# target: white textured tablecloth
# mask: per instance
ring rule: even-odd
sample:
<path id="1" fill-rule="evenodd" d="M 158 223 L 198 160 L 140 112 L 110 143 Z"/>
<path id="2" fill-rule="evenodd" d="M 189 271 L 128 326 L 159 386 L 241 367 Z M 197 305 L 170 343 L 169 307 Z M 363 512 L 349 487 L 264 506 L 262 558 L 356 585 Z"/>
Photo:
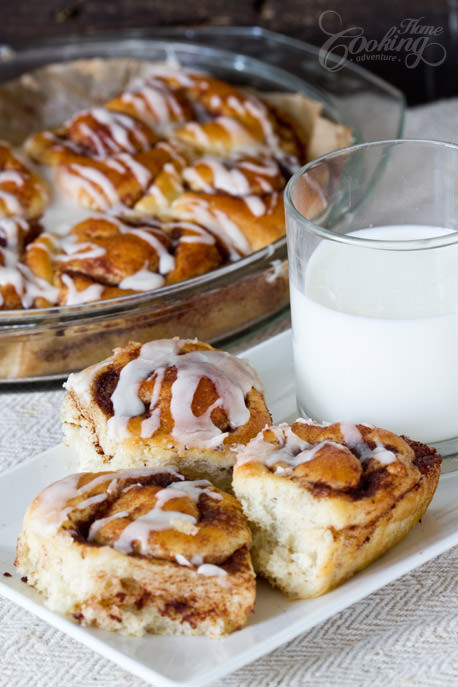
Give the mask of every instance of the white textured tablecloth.
<path id="1" fill-rule="evenodd" d="M 458 683 L 458 546 L 321 624 L 270 654 L 216 683 L 211 687 L 300 687 L 367 687 L 450 687 Z M 147 687 L 145 683 L 6 600 L 0 596 L 0 687 Z M 50 389 L 0 391 L 0 471 L 19 463 L 61 441 L 59 410 L 63 391 L 54 387 Z M 458 98 L 408 110 L 405 137 L 437 139 L 458 142 Z M 246 347 L 288 325 L 286 318 L 242 344 Z"/>

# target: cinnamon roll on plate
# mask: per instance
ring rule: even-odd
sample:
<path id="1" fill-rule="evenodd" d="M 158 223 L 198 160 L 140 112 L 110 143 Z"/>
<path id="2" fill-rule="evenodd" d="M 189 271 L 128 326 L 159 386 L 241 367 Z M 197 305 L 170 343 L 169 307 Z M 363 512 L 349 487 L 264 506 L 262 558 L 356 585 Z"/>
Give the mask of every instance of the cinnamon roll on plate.
<path id="1" fill-rule="evenodd" d="M 360 424 L 338 423 L 323 425 L 300 419 L 291 425 L 285 423 L 267 428 L 238 452 L 233 477 L 233 492 L 241 502 L 253 532 L 252 560 L 256 571 L 293 598 L 315 597 L 327 592 L 370 563 L 402 539 L 420 519 L 431 501 L 440 476 L 441 458 L 433 448 L 398 436 L 386 430 Z"/>
<path id="2" fill-rule="evenodd" d="M 111 357 L 79 373 L 71 374 L 66 384 L 67 391 L 62 407 L 63 430 L 66 441 L 76 449 L 82 470 L 116 469 L 129 467 L 170 466 L 188 476 L 207 478 L 223 489 L 230 489 L 235 445 L 249 442 L 271 419 L 264 400 L 262 383 L 254 368 L 246 361 L 199 341 L 174 338 L 152 341 L 142 345 L 135 343 L 116 349 Z"/>
<path id="3" fill-rule="evenodd" d="M 114 472 L 72 474 L 45 488 L 29 506 L 18 541 L 16 566 L 28 583 L 45 596 L 47 605 L 54 611 L 72 615 L 80 624 L 131 635 L 141 635 L 147 632 L 174 635 L 204 635 L 214 638 L 222 637 L 243 626 L 253 609 L 255 598 L 255 578 L 248 551 L 251 539 L 249 529 L 239 503 L 231 496 L 219 490 L 205 480 L 188 481 L 181 474 L 162 469 L 134 469 Z"/>

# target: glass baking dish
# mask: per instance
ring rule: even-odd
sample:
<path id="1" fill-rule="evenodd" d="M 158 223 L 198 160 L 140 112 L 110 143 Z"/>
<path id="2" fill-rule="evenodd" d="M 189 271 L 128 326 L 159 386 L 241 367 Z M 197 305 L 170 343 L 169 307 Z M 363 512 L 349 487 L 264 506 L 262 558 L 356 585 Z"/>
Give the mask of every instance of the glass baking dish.
<path id="1" fill-rule="evenodd" d="M 141 341 L 168 336 L 198 337 L 211 343 L 234 336 L 284 311 L 289 302 L 285 238 L 274 243 L 234 263 L 196 278 L 152 291 L 89 304 L 32 310 L 0 312 L 0 382 L 43 380 L 58 378 L 109 355 L 113 347 L 135 340 Z M 246 85 L 261 91 L 300 92 L 322 103 L 324 115 L 331 120 L 351 126 L 355 141 L 401 136 L 404 107 L 403 98 L 397 90 L 358 67 L 348 64 L 337 75 L 320 68 L 316 49 L 295 40 L 255 28 L 220 28 L 204 29 L 152 31 L 132 31 L 63 39 L 13 49 L 5 45 L 0 51 L 0 82 L 8 81 L 43 65 L 92 57 L 111 58 L 126 57 L 151 61 L 176 61 L 184 66 L 203 70 L 237 85 Z"/>

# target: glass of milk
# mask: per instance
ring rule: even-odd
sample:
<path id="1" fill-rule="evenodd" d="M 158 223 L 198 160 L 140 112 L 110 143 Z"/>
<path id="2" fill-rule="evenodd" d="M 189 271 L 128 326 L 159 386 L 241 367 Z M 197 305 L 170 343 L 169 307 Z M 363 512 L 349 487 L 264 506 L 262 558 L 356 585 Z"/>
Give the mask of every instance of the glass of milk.
<path id="1" fill-rule="evenodd" d="M 361 144 L 326 155 L 304 166 L 290 181 L 285 192 L 294 356 L 299 412 L 318 421 L 342 421 L 370 423 L 436 446 L 443 456 L 458 456 L 458 146 L 436 141 L 398 140 Z M 458 467 L 458 459 L 446 462 L 446 468 Z"/>

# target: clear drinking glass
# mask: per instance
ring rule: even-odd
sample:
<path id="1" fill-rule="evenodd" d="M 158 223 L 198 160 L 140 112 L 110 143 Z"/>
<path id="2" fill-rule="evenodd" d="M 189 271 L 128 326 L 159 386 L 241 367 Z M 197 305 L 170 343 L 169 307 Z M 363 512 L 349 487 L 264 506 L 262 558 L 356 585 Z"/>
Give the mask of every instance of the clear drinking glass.
<path id="1" fill-rule="evenodd" d="M 436 446 L 445 458 L 445 470 L 458 466 L 458 146 L 438 141 L 395 140 L 368 143 L 337 151 L 309 163 L 292 177 L 285 191 L 293 341 L 298 406 L 301 413 L 318 421 L 344 421 L 370 423 Z"/>

